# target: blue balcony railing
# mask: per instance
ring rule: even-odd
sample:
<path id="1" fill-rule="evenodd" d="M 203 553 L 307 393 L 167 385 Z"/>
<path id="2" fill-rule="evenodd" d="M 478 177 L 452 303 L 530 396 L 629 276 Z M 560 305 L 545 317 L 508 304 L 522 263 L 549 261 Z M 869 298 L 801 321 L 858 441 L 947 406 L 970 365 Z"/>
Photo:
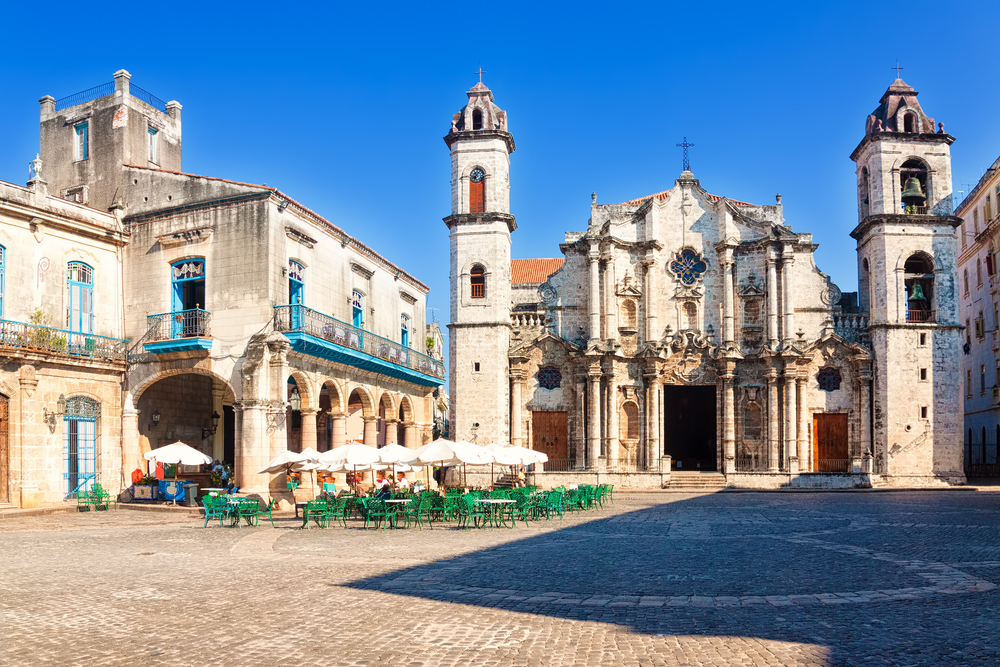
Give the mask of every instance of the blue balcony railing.
<path id="1" fill-rule="evenodd" d="M 148 336 L 147 341 L 152 342 L 190 338 L 210 338 L 211 312 L 200 308 L 192 309 L 152 315 L 147 315 Z"/>
<path id="2" fill-rule="evenodd" d="M 127 350 L 127 341 L 114 338 L 85 333 L 75 332 L 39 325 L 6 320 L 0 320 L 0 347 L 9 347 L 100 359 L 108 361 L 121 362 L 125 361 Z"/>
<path id="3" fill-rule="evenodd" d="M 441 380 L 446 376 L 443 362 L 395 342 L 301 305 L 279 305 L 274 307 L 276 330 L 287 334 L 300 333 L 322 340 L 323 346 L 309 346 L 318 353 L 339 348 L 353 352 L 335 360 L 351 364 L 351 357 L 358 357 L 357 353 L 376 362 L 371 368 L 392 374 L 393 369 L 403 369 Z"/>

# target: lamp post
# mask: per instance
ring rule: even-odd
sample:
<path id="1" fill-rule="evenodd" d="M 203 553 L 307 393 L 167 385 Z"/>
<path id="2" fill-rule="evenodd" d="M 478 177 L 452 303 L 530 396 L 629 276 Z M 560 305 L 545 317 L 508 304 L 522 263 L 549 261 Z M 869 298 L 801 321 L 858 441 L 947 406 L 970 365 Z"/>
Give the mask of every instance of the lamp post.
<path id="1" fill-rule="evenodd" d="M 206 439 L 211 436 L 215 435 L 220 418 L 220 415 L 214 410 L 211 416 L 212 428 L 210 429 L 202 429 L 202 438 Z"/>

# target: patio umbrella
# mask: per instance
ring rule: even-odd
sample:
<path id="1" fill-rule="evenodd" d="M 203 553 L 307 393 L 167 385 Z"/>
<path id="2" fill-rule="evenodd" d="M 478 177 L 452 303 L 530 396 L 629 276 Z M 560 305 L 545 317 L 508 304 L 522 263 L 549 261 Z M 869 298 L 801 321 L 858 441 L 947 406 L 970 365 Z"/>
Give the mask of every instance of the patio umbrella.
<path id="1" fill-rule="evenodd" d="M 380 461 L 391 465 L 392 469 L 392 481 L 395 485 L 397 469 L 401 469 L 402 462 L 406 460 L 410 460 L 414 451 L 395 443 L 391 443 L 378 449 Z"/>
<path id="2" fill-rule="evenodd" d="M 505 446 L 494 443 L 490 443 L 482 448 L 494 458 L 491 462 L 491 489 L 493 488 L 494 482 L 494 462 L 503 465 L 508 465 L 512 466 L 521 464 L 523 461 L 523 457 L 519 452 L 511 451 L 510 447 Z"/>
<path id="3" fill-rule="evenodd" d="M 320 454 L 319 461 L 326 464 L 339 463 L 345 467 L 349 467 L 356 472 L 363 466 L 379 462 L 379 450 L 367 445 L 356 443 L 349 443 Z"/>
<path id="4" fill-rule="evenodd" d="M 490 457 L 479 447 L 467 442 L 456 442 L 443 439 L 438 439 L 418 449 L 413 451 L 413 458 L 406 462 L 411 464 L 415 462 L 432 463 L 439 465 L 443 468 L 449 464 L 464 463 L 472 463 L 476 465 L 483 465 L 490 462 Z M 442 484 L 445 478 L 442 470 Z"/>
<path id="5" fill-rule="evenodd" d="M 179 465 L 204 465 L 212 463 L 212 458 L 182 442 L 179 441 L 153 450 L 144 454 L 145 460 L 151 460 L 161 463 Z M 177 471 L 175 467 L 175 485 L 177 480 Z M 173 501 L 176 506 L 176 492 Z"/>
<path id="6" fill-rule="evenodd" d="M 258 474 L 272 474 L 284 472 L 287 473 L 291 471 L 296 464 L 307 460 L 299 453 L 288 450 L 285 450 L 280 453 L 267 464 L 262 470 L 258 471 Z"/>
<path id="7" fill-rule="evenodd" d="M 308 447 L 298 452 L 302 458 L 303 463 L 311 463 L 315 464 L 319 462 L 319 458 L 320 452 L 313 448 Z M 298 471 L 311 471 L 313 479 L 314 498 L 315 498 L 316 484 L 315 470 L 318 468 L 315 466 L 311 468 L 303 467 L 295 469 Z"/>

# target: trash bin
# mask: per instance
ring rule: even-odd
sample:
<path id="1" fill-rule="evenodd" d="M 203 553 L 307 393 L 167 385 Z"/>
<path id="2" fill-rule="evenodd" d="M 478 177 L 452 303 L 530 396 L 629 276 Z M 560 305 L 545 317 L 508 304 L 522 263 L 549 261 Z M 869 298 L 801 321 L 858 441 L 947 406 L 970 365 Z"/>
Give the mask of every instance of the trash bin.
<path id="1" fill-rule="evenodd" d="M 197 507 L 198 485 L 196 482 L 191 482 L 184 485 L 183 494 L 184 492 L 184 505 L 188 507 Z"/>

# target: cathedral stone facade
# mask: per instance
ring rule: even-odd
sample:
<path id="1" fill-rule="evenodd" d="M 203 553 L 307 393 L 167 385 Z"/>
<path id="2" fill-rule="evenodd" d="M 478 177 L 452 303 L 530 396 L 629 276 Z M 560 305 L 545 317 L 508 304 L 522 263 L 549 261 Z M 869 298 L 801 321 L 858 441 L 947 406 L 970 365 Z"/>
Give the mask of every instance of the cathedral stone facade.
<path id="1" fill-rule="evenodd" d="M 961 336 L 955 285 L 958 218 L 952 216 L 949 144 L 955 141 L 922 112 L 913 89 L 896 79 L 868 119 L 863 139 L 851 157 L 857 163 L 859 222 L 851 234 L 858 242 L 859 292 L 843 294 L 815 264 L 813 236 L 796 230 L 784 218 L 780 194 L 774 204 L 752 204 L 709 193 L 687 168 L 667 190 L 618 204 L 599 204 L 595 194 L 586 230 L 566 233 L 560 258 L 510 260 L 510 242 L 517 225 L 509 210 L 509 156 L 515 149 L 505 116 L 484 84 L 476 84 L 445 138 L 452 155 L 451 267 L 450 382 L 453 436 L 480 442 L 508 442 L 545 451 L 550 461 L 533 472 L 538 484 L 600 480 L 635 486 L 660 486 L 697 473 L 743 487 L 963 484 L 959 367 Z"/>

